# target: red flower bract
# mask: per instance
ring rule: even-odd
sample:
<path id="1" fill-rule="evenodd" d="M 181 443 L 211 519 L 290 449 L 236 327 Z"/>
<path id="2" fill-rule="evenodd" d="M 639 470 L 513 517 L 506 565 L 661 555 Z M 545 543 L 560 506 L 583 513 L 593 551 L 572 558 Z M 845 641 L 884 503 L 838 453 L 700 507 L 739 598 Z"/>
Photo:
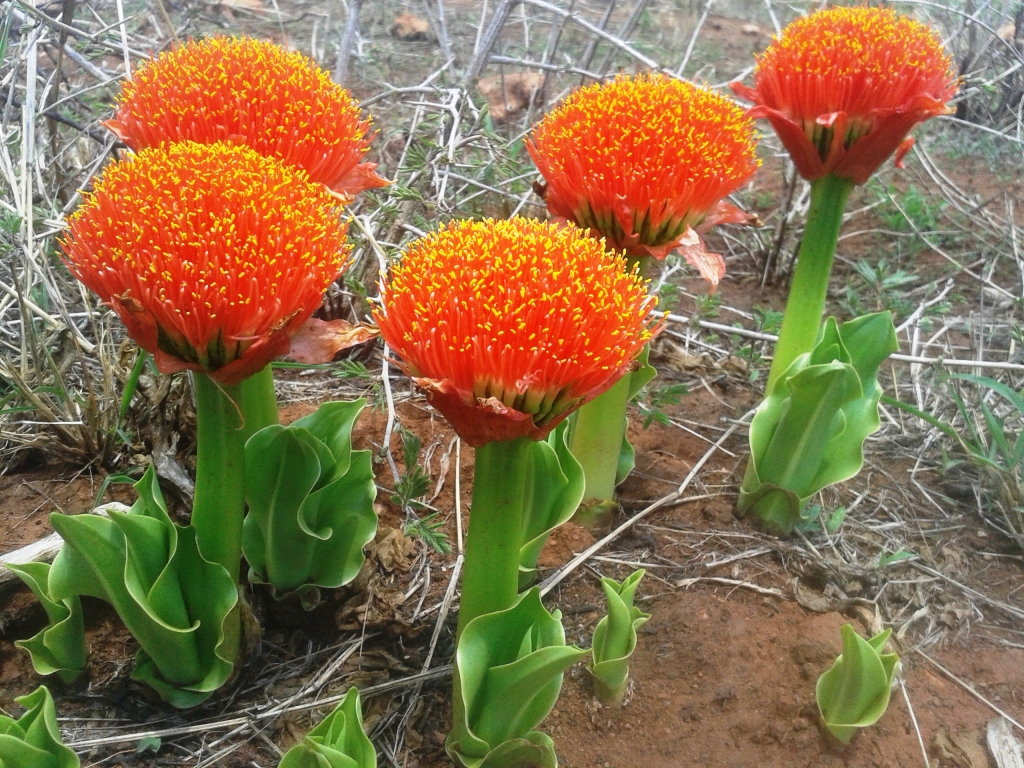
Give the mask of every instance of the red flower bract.
<path id="1" fill-rule="evenodd" d="M 628 270 L 623 256 L 607 253 L 604 244 L 571 225 L 563 226 L 517 218 L 507 221 L 455 222 L 413 243 L 381 289 L 383 309 L 374 311 L 383 339 L 402 357 L 403 365 L 460 436 L 472 446 L 524 436 L 541 439 L 582 403 L 600 394 L 631 369 L 634 359 L 654 333 L 650 313 L 656 300 L 646 296 L 646 285 L 635 270 Z"/>
<path id="2" fill-rule="evenodd" d="M 748 220 L 748 215 L 720 201 L 751 177 L 757 167 L 753 124 L 735 102 L 708 89 L 659 75 L 639 75 L 579 89 L 542 119 L 527 142 L 527 148 L 547 183 L 544 194 L 550 214 L 590 229 L 632 257 L 652 256 L 661 259 L 677 247 L 714 287 L 726 271 L 720 255 L 705 253 L 695 230 L 704 230 L 717 223 Z"/>
<path id="3" fill-rule="evenodd" d="M 132 149 L 138 150 L 167 142 L 192 141 L 206 144 L 222 141 L 247 145 L 262 154 L 302 167 L 313 181 L 321 182 L 337 192 L 350 195 L 389 183 L 375 174 L 376 163 L 360 163 L 368 149 L 370 121 L 361 119 L 360 111 L 346 89 L 338 85 L 310 59 L 297 52 L 288 52 L 272 43 L 246 38 L 217 37 L 180 46 L 157 57 L 125 83 L 114 118 L 105 124 Z"/>
<path id="4" fill-rule="evenodd" d="M 898 167 L 913 141 L 906 136 L 919 123 L 944 112 L 957 87 L 951 60 L 933 29 L 884 8 L 844 7 L 817 12 L 792 22 L 759 58 L 754 75 L 754 89 L 733 82 L 735 93 L 755 103 L 748 115 L 768 118 L 804 178 L 813 181 L 830 173 L 863 184 L 894 151 Z"/>
<path id="5" fill-rule="evenodd" d="M 346 226 L 339 222 L 338 202 L 323 185 L 311 183 L 304 171 L 244 147 L 185 142 L 142 151 L 108 167 L 72 217 L 62 244 L 70 271 L 117 312 L 140 347 L 153 353 L 158 367 L 164 374 L 186 369 L 204 371 L 223 384 L 234 384 L 263 368 L 273 357 L 289 352 L 290 338 L 321 304 L 323 291 L 340 274 L 347 258 Z"/>

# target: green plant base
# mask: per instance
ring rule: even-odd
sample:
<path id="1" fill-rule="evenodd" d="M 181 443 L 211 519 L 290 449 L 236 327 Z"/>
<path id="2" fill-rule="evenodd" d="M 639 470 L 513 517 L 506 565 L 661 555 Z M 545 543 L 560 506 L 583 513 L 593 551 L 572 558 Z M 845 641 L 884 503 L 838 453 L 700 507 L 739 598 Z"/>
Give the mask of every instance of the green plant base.
<path id="1" fill-rule="evenodd" d="M 610 525 L 612 515 L 621 508 L 615 500 L 597 500 L 589 503 L 585 502 L 579 506 L 570 521 L 593 531 L 607 529 Z"/>
<path id="2" fill-rule="evenodd" d="M 624 679 L 622 683 L 614 688 L 610 686 L 604 681 L 602 677 L 596 674 L 588 666 L 587 671 L 594 694 L 603 705 L 615 708 L 621 708 L 627 691 L 629 686 L 629 678 Z"/>

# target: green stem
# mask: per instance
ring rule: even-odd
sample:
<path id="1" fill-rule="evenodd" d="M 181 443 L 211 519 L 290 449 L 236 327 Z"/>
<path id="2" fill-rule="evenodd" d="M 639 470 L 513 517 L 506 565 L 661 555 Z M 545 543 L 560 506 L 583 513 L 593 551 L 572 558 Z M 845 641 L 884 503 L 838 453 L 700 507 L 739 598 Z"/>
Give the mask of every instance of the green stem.
<path id="1" fill-rule="evenodd" d="M 779 336 L 765 392 L 770 393 L 775 382 L 796 358 L 812 349 L 821 325 L 830 275 L 845 204 L 854 184 L 851 179 L 829 175 L 813 182 L 811 190 L 811 202 Z"/>
<path id="2" fill-rule="evenodd" d="M 272 365 L 268 364 L 264 369 L 244 380 L 241 385 L 241 404 L 244 423 L 242 430 L 243 436 L 243 443 L 256 432 L 267 426 L 279 424 L 279 417 L 274 388 Z"/>
<path id="3" fill-rule="evenodd" d="M 238 408 L 242 385 L 222 387 L 205 375 L 197 373 L 193 377 L 195 389 L 197 414 L 197 468 L 192 520 L 200 552 L 206 560 L 223 564 L 237 585 L 239 578 L 242 526 L 245 505 L 244 484 L 244 433 Z"/>
<path id="4" fill-rule="evenodd" d="M 630 375 L 626 374 L 612 388 L 579 409 L 570 441 L 570 450 L 583 467 L 585 478 L 585 489 L 582 506 L 613 504 L 616 474 L 626 426 L 626 413 L 630 383 Z"/>
<path id="5" fill-rule="evenodd" d="M 512 606 L 518 594 L 519 563 L 530 441 L 527 437 L 513 440 L 492 442 L 476 449 L 471 514 L 466 546 L 466 557 L 462 580 L 462 591 L 457 632 L 459 636 L 470 621 L 480 615 L 506 609 Z"/>

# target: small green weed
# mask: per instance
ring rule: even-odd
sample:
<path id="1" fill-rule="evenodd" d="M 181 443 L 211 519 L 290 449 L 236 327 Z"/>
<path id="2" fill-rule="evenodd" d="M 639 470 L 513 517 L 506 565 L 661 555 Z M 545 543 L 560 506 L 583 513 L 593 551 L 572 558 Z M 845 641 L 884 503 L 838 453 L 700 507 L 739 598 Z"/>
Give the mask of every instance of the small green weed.
<path id="1" fill-rule="evenodd" d="M 783 312 L 774 310 L 770 308 L 754 305 L 753 310 L 755 325 L 755 329 L 766 334 L 778 334 L 781 328 L 783 316 Z"/>
<path id="2" fill-rule="evenodd" d="M 855 273 L 847 286 L 845 299 L 840 301 L 844 310 L 852 316 L 858 316 L 872 312 L 890 310 L 898 317 L 904 316 L 912 311 L 912 303 L 905 298 L 904 287 L 917 281 L 917 277 L 901 269 L 894 269 L 892 264 L 883 257 L 873 265 L 862 259 L 858 260 L 854 266 Z"/>
<path id="3" fill-rule="evenodd" d="M 689 388 L 684 384 L 679 383 L 675 384 L 665 384 L 655 388 L 646 388 L 640 392 L 634 400 L 639 406 L 643 420 L 643 428 L 648 429 L 654 421 L 667 427 L 671 423 L 664 410 L 667 406 L 678 405 L 683 397 L 689 394 Z"/>
<path id="4" fill-rule="evenodd" d="M 420 518 L 413 519 L 406 523 L 404 530 L 405 536 L 414 536 L 423 539 L 425 543 L 440 554 L 449 555 L 452 551 L 449 540 L 443 529 L 444 521 L 439 517 L 439 513 L 435 512 Z"/>
<path id="5" fill-rule="evenodd" d="M 446 535 L 442 530 L 444 522 L 438 518 L 438 513 L 434 512 L 421 518 L 416 515 L 415 509 L 419 508 L 432 509 L 419 500 L 430 491 L 431 476 L 420 466 L 419 461 L 422 445 L 420 439 L 412 432 L 400 426 L 399 433 L 402 445 L 403 460 L 405 467 L 396 485 L 391 498 L 394 503 L 406 510 L 407 520 L 404 530 L 407 535 L 420 537 L 432 548 L 443 554 L 448 554 L 452 551 Z"/>
<path id="6" fill-rule="evenodd" d="M 982 469 L 990 481 L 984 487 L 994 490 L 992 498 L 1002 520 L 993 525 L 1024 549 L 1024 435 L 1021 430 L 1024 419 L 1024 394 L 992 378 L 969 374 L 954 374 L 946 378 L 949 394 L 964 425 L 964 432 L 959 432 L 950 423 L 885 395 L 882 400 L 922 419 L 959 443 L 969 463 Z M 975 385 L 976 389 L 973 397 L 966 396 L 959 382 Z M 944 455 L 944 468 L 949 469 L 960 463 Z M 998 396 L 999 405 L 991 404 L 988 392 Z"/>
<path id="7" fill-rule="evenodd" d="M 719 317 L 719 308 L 723 305 L 724 301 L 720 294 L 716 293 L 717 294 L 695 295 L 695 308 L 692 316 L 697 319 L 702 319 L 715 318 Z"/>
<path id="8" fill-rule="evenodd" d="M 360 379 L 369 378 L 371 374 L 367 366 L 361 361 L 346 359 L 339 362 L 336 370 L 332 371 L 332 375 L 338 378 L 347 379 Z"/>
<path id="9" fill-rule="evenodd" d="M 944 206 L 922 192 L 914 185 L 910 185 L 906 192 L 900 193 L 895 187 L 890 185 L 883 195 L 890 204 L 880 206 L 877 213 L 888 229 L 900 232 L 911 232 L 915 230 L 925 232 L 937 230 Z"/>
<path id="10" fill-rule="evenodd" d="M 431 479 L 429 475 L 418 463 L 421 450 L 421 440 L 412 432 L 400 427 L 399 430 L 402 446 L 403 459 L 405 467 L 396 485 L 392 500 L 395 504 L 404 508 L 409 507 L 428 492 Z"/>

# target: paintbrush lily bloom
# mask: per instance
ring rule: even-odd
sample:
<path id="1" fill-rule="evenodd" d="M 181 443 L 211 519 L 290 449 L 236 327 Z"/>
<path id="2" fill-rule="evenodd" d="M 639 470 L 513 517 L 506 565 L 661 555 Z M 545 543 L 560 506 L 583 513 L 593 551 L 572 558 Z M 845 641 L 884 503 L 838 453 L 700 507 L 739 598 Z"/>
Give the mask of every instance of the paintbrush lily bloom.
<path id="1" fill-rule="evenodd" d="M 755 104 L 748 116 L 768 118 L 803 178 L 813 181 L 831 174 L 862 184 L 895 152 L 897 167 L 914 142 L 907 136 L 914 127 L 932 117 L 948 113 L 947 103 L 957 91 L 957 80 L 950 55 L 945 51 L 936 32 L 924 24 L 885 8 L 841 7 L 810 14 L 789 24 L 759 58 L 755 71 L 753 89 L 736 82 L 731 85 L 737 94 Z"/>
<path id="2" fill-rule="evenodd" d="M 472 500 L 457 630 L 458 659 L 453 677 L 454 725 L 447 751 L 465 766 L 555 765 L 552 739 L 533 730 L 556 700 L 562 672 L 585 652 L 566 648 L 559 617 L 546 614 L 536 589 L 517 601 L 522 566 L 535 567 L 531 549 L 582 497 L 581 471 L 566 449 L 563 431 L 553 433 L 553 445 L 541 441 L 581 404 L 607 390 L 632 369 L 636 358 L 657 329 L 650 312 L 656 304 L 639 272 L 576 226 L 517 219 L 453 222 L 412 244 L 381 285 L 382 306 L 373 312 L 383 338 L 401 358 L 403 367 L 465 442 L 475 447 Z M 489 680 L 490 667 L 498 667 L 502 683 Z"/>
<path id="3" fill-rule="evenodd" d="M 534 220 L 514 219 L 507 221 L 457 222 L 413 243 L 381 288 L 383 308 L 374 312 L 382 337 L 401 358 L 405 369 L 470 446 L 523 437 L 539 441 L 581 404 L 599 395 L 632 368 L 635 359 L 653 333 L 650 313 L 656 302 L 647 296 L 645 281 L 626 267 L 625 258 L 608 253 L 603 244 L 572 225 L 562 228 Z"/>
<path id="4" fill-rule="evenodd" d="M 657 328 L 650 314 L 656 303 L 636 269 L 627 270 L 624 256 L 607 252 L 603 244 L 575 226 L 518 219 L 455 222 L 413 243 L 381 287 L 382 307 L 374 312 L 382 337 L 402 359 L 402 365 L 464 441 L 476 448 L 472 502 L 458 630 L 459 634 L 475 617 L 511 608 L 518 593 L 522 547 L 537 536 L 534 517 L 550 517 L 537 502 L 537 497 L 573 496 L 571 504 L 579 501 L 578 467 L 564 466 L 557 447 L 539 442 L 580 405 L 608 389 L 633 368 L 635 359 Z"/>
<path id="5" fill-rule="evenodd" d="M 221 141 L 247 145 L 258 152 L 304 169 L 313 181 L 321 182 L 339 194 L 350 195 L 390 183 L 375 174 L 376 163 L 362 162 L 370 142 L 370 120 L 365 120 L 347 90 L 331 81 L 330 75 L 301 53 L 287 51 L 272 43 L 246 38 L 217 37 L 197 42 L 193 41 L 162 54 L 138 71 L 124 87 L 113 118 L 105 125 L 135 151 L 169 142 L 192 141 L 209 144 Z"/>
<path id="6" fill-rule="evenodd" d="M 527 148 L 547 184 L 538 187 L 553 218 L 569 220 L 605 239 L 610 246 L 635 259 L 651 256 L 661 259 L 676 249 L 715 287 L 726 271 L 721 255 L 706 252 L 699 234 L 720 223 L 746 222 L 754 218 L 722 200 L 750 178 L 758 166 L 753 123 L 735 102 L 708 89 L 660 75 L 637 75 L 579 89 L 542 119 L 527 142 Z"/>
<path id="7" fill-rule="evenodd" d="M 70 271 L 118 314 L 137 343 L 151 353 L 163 374 L 187 369 L 207 373 L 220 384 L 233 385 L 265 367 L 273 357 L 288 353 L 292 338 L 321 303 L 324 290 L 339 276 L 347 262 L 346 225 L 339 223 L 339 202 L 322 185 L 312 184 L 304 171 L 243 147 L 186 142 L 142 151 L 108 167 L 72 218 L 62 244 Z"/>

